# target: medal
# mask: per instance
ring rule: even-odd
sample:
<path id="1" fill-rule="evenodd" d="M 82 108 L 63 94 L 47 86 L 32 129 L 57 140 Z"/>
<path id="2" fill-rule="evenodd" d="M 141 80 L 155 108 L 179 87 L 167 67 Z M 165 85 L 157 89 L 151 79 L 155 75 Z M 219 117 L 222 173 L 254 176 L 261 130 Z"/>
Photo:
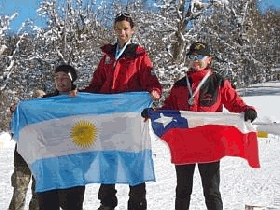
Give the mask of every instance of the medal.
<path id="1" fill-rule="evenodd" d="M 192 97 L 188 99 L 188 103 L 190 106 L 194 105 L 194 98 Z"/>
<path id="2" fill-rule="evenodd" d="M 191 88 L 191 87 L 188 77 L 186 76 L 187 87 L 189 92 L 190 98 L 188 100 L 188 104 L 191 106 L 195 104 L 195 100 L 194 99 L 201 87 L 203 85 L 210 75 L 210 71 L 207 72 L 207 73 L 200 82 L 197 86 L 194 93 L 193 92 Z"/>
<path id="3" fill-rule="evenodd" d="M 105 62 L 106 64 L 110 64 L 111 60 L 109 56 L 106 56 L 105 58 Z"/>

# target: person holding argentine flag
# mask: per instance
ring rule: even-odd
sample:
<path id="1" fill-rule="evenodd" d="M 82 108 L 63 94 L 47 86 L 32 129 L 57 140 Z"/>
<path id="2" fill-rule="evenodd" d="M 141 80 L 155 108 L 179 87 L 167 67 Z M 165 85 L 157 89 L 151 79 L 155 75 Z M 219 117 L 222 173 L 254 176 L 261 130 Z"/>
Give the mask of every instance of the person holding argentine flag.
<path id="1" fill-rule="evenodd" d="M 129 92 L 149 92 L 153 100 L 159 100 L 162 93 L 162 88 L 153 69 L 153 65 L 145 49 L 138 44 L 132 42 L 131 38 L 135 30 L 135 26 L 131 14 L 127 13 L 120 13 L 116 15 L 113 25 L 115 33 L 117 38 L 117 42 L 113 44 L 107 44 L 100 48 L 104 54 L 99 63 L 98 68 L 94 71 L 92 79 L 89 85 L 83 89 L 78 91 L 83 92 L 109 94 L 113 94 Z M 129 185 L 129 198 L 127 206 L 128 210 L 147 210 L 146 191 L 146 186 L 144 182 L 136 185 Z M 116 195 L 115 183 L 101 183 L 98 194 L 101 204 L 98 210 L 114 210 L 118 203 Z M 134 139 L 130 139 L 130 141 L 134 141 Z"/>
<path id="2" fill-rule="evenodd" d="M 64 210 L 83 210 L 83 205 L 85 188 L 84 184 L 68 188 L 63 187 L 60 189 L 53 188 L 52 190 L 47 190 L 40 192 L 36 192 L 35 188 L 38 188 L 36 183 L 42 183 L 53 182 L 50 180 L 45 179 L 45 176 L 38 176 L 37 171 L 34 175 L 32 171 L 32 198 L 29 205 L 29 210 L 58 210 L 61 208 Z M 12 180 L 15 191 L 8 210 L 19 210 L 24 208 L 24 200 L 22 194 L 26 195 L 27 188 L 31 175 L 31 169 L 29 169 L 30 161 L 26 161 L 26 154 L 30 153 L 30 149 L 32 148 L 36 150 L 35 144 L 26 145 L 28 142 L 28 137 L 22 137 L 27 140 L 27 142 L 23 143 L 24 147 L 20 144 L 22 140 L 19 143 L 17 137 L 15 137 L 16 143 L 14 159 L 15 171 L 12 176 Z M 56 90 L 52 93 L 47 94 L 40 90 L 35 90 L 33 94 L 33 98 L 50 98 L 56 96 L 69 94 L 72 90 L 76 89 L 76 85 L 74 83 L 77 78 L 77 72 L 71 65 L 63 64 L 56 67 L 55 70 L 54 77 Z M 14 113 L 13 119 L 14 127 L 12 124 L 12 129 L 16 130 L 15 127 L 19 127 L 18 123 L 14 121 L 15 119 L 19 119 L 20 111 L 18 110 L 21 103 L 19 105 L 15 104 L 10 107 L 11 112 Z M 40 169 L 45 172 L 48 171 L 52 172 L 53 168 L 47 168 L 47 170 Z M 41 113 L 47 111 L 42 104 L 43 110 L 37 112 Z M 35 137 L 36 142 L 39 140 Z M 21 153 L 17 151 L 21 149 Z M 17 131 L 15 135 L 18 135 Z M 33 119 L 26 119 L 29 120 Z"/>
<path id="3" fill-rule="evenodd" d="M 223 204 L 220 189 L 220 159 L 226 155 L 239 156 L 247 159 L 251 167 L 259 168 L 257 141 L 257 136 L 255 131 L 249 132 L 243 120 L 253 122 L 257 118 L 257 113 L 254 107 L 247 105 L 238 95 L 236 91 L 230 82 L 217 73 L 211 70 L 212 58 L 211 48 L 206 43 L 200 42 L 196 42 L 191 45 L 189 50 L 186 55 L 188 64 L 190 67 L 185 76 L 174 84 L 169 95 L 164 102 L 163 107 L 156 110 L 149 108 L 144 109 L 141 114 L 145 121 L 151 117 L 154 133 L 167 142 L 171 153 L 171 160 L 175 165 L 177 180 L 175 204 L 175 210 L 189 210 L 193 184 L 193 178 L 196 165 L 198 165 L 198 169 L 200 174 L 207 209 L 212 210 L 223 210 Z M 229 111 L 234 113 L 223 113 L 223 106 Z M 244 112 L 244 117 L 236 113 Z M 232 114 L 230 117 L 225 114 Z"/>
<path id="4" fill-rule="evenodd" d="M 77 186 L 69 188 L 63 189 L 55 189 L 38 193 L 37 193 L 39 200 L 39 204 L 40 210 L 59 210 L 61 206 L 62 210 L 83 210 L 84 195 L 85 189 L 85 185 L 80 185 L 82 186 Z M 65 95 L 70 93 L 70 91 L 76 89 L 76 85 L 74 83 L 77 78 L 77 73 L 75 69 L 71 66 L 66 64 L 62 64 L 55 68 L 55 73 L 54 77 L 56 89 L 53 93 L 44 94 L 43 98 L 47 98 L 56 96 L 61 95 Z"/>
<path id="5" fill-rule="evenodd" d="M 36 196 L 36 200 L 38 203 L 36 209 L 43 210 L 58 210 L 61 208 L 64 210 L 83 210 L 83 205 L 85 188 L 84 184 L 68 188 L 62 188 L 60 189 L 54 188 L 40 192 L 35 192 L 35 184 L 38 189 L 37 183 L 44 183 L 52 182 L 51 178 L 50 180 L 46 179 L 45 176 L 41 176 L 36 172 L 34 175 L 32 171 L 32 173 L 35 178 L 33 181 L 32 193 Z M 54 77 L 56 90 L 52 93 L 46 94 L 40 90 L 37 90 L 34 94 L 38 98 L 49 98 L 61 95 L 65 95 L 70 93 L 70 91 L 76 89 L 76 85 L 74 83 L 77 78 L 77 72 L 71 65 L 63 64 L 56 67 L 55 70 Z M 27 168 L 27 163 L 31 164 L 30 163 L 29 159 L 25 162 L 24 158 L 26 159 L 26 154 L 32 153 L 30 149 L 32 148 L 36 150 L 36 146 L 30 142 L 30 145 L 26 145 L 30 139 L 26 136 L 17 143 L 18 147 L 24 156 L 22 159 L 25 163 Z M 18 127 L 20 126 L 15 122 L 15 119 L 19 119 L 21 114 L 19 110 L 21 107 L 13 111 L 16 111 L 13 118 L 15 126 Z M 36 170 L 41 171 L 45 173 L 52 173 L 52 168 L 45 167 L 47 169 L 40 168 Z M 42 105 L 41 106 L 43 110 L 37 112 L 41 113 L 46 111 L 46 107 Z M 27 139 L 27 142 L 20 144 L 23 139 Z M 26 119 L 32 121 L 31 116 Z M 35 141 L 37 142 L 39 138 L 35 137 Z M 31 111 L 34 112 L 37 108 L 33 108 L 36 109 Z M 14 208 L 10 208 L 8 209 L 14 210 Z M 21 104 L 19 102 L 18 108 Z M 53 158 L 59 158 L 58 156 Z M 16 130 L 14 126 L 12 127 Z M 18 139 L 17 137 L 14 139 Z"/>

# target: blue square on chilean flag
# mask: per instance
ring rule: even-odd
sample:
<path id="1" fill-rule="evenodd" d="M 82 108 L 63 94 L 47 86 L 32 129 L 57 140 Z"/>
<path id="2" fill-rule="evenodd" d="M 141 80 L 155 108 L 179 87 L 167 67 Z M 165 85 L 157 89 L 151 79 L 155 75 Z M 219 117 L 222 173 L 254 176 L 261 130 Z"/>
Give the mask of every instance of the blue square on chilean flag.
<path id="1" fill-rule="evenodd" d="M 152 122 L 152 126 L 155 134 L 160 137 L 171 128 L 188 128 L 188 122 L 186 118 L 182 117 L 180 112 L 179 111 L 169 110 L 163 110 L 157 111 L 149 110 L 149 117 L 151 118 Z"/>

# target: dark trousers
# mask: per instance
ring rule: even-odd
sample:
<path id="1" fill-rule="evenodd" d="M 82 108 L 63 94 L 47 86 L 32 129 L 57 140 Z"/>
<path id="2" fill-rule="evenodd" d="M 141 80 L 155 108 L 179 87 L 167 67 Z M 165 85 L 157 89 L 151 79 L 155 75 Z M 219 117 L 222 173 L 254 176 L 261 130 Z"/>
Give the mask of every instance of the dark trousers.
<path id="1" fill-rule="evenodd" d="M 145 210 L 147 209 L 146 192 L 146 187 L 145 183 L 141 183 L 141 184 L 134 186 L 129 186 L 129 197 L 127 210 Z M 101 184 L 99 190 L 98 194 L 98 198 L 103 206 L 113 207 L 113 208 L 117 206 L 118 202 L 116 195 L 117 192 L 115 188 L 115 184 Z"/>
<path id="2" fill-rule="evenodd" d="M 80 187 L 75 187 L 66 189 L 52 190 L 41 193 L 38 193 L 39 202 L 39 206 L 40 210 L 59 210 L 59 206 L 60 207 L 64 210 L 82 210 L 83 208 L 85 186 L 78 186 Z"/>
<path id="3" fill-rule="evenodd" d="M 220 182 L 220 162 L 212 162 L 214 163 L 198 164 L 198 167 L 202 183 L 203 191 L 206 205 L 208 210 L 223 210 L 223 205 L 221 195 L 219 190 Z M 176 210 L 188 210 L 189 208 L 192 191 L 193 185 L 193 177 L 195 169 L 196 164 L 190 164 L 186 165 L 175 165 L 176 170 L 177 180 L 176 192 L 175 207 Z"/>

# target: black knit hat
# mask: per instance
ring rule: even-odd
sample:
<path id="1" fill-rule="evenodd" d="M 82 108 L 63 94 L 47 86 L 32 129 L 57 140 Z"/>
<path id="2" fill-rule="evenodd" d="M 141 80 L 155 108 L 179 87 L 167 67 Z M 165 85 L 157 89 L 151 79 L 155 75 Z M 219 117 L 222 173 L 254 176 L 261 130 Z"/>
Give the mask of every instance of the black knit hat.
<path id="1" fill-rule="evenodd" d="M 56 67 L 55 72 L 55 73 L 58 72 L 62 71 L 68 74 L 72 83 L 76 81 L 77 77 L 77 73 L 75 69 L 71 66 L 66 64 L 62 65 L 60 65 Z"/>
<path id="2" fill-rule="evenodd" d="M 200 42 L 196 42 L 194 43 L 190 46 L 189 53 L 188 51 L 187 55 L 195 54 L 199 55 L 210 56 L 211 54 L 211 50 L 209 46 L 205 43 Z"/>

